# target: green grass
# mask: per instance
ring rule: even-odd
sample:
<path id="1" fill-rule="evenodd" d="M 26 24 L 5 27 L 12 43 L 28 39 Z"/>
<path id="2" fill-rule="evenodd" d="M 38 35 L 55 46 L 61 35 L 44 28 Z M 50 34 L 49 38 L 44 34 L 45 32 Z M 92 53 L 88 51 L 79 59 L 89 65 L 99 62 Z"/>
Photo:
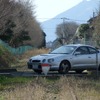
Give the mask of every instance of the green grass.
<path id="1" fill-rule="evenodd" d="M 11 88 L 19 84 L 24 84 L 29 82 L 34 79 L 32 78 L 34 77 L 12 77 L 0 76 L 0 90 L 3 90 Z"/>

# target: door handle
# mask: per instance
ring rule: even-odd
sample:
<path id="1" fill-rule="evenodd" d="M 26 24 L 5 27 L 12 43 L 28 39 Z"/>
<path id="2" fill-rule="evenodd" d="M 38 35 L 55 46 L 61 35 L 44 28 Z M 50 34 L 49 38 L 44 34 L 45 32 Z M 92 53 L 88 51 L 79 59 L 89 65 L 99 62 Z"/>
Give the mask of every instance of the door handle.
<path id="1" fill-rule="evenodd" d="M 90 58 L 92 57 L 87 57 Z"/>

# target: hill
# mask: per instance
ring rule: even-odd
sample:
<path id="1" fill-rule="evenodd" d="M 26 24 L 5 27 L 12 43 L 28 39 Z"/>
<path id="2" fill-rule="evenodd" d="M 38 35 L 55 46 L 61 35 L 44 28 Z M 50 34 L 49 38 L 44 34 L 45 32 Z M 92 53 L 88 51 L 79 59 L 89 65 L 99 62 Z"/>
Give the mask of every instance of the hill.
<path id="1" fill-rule="evenodd" d="M 47 36 L 46 37 L 46 41 L 49 42 L 47 41 L 52 41 L 56 39 L 57 37 L 55 34 L 56 26 L 61 23 L 63 22 L 62 18 L 67 18 L 66 22 L 67 21 L 74 21 L 80 24 L 82 23 L 86 23 L 92 16 L 93 18 L 93 12 L 96 11 L 97 7 L 98 9 L 98 4 L 99 4 L 98 0 L 84 0 L 78 4 L 70 9 L 65 11 L 66 12 L 63 12 L 51 19 L 43 22 L 42 21 L 41 25 L 44 30 L 44 32 L 45 32 Z"/>

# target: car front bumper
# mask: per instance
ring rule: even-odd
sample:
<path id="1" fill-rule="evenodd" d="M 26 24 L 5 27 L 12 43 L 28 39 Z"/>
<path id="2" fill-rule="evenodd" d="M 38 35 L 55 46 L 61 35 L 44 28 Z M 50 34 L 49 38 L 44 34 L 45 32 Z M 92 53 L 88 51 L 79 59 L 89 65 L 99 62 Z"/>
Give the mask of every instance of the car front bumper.
<path id="1" fill-rule="evenodd" d="M 28 68 L 29 69 L 38 70 L 42 70 L 42 67 L 40 63 L 37 64 L 37 65 L 33 63 L 28 62 L 27 64 Z"/>
<path id="2" fill-rule="evenodd" d="M 45 66 L 50 66 L 50 71 L 55 71 L 59 70 L 59 66 L 57 64 L 53 64 L 43 63 L 38 62 L 40 63 L 33 62 L 29 62 L 27 63 L 28 69 L 38 70 L 42 70 L 42 67 Z"/>

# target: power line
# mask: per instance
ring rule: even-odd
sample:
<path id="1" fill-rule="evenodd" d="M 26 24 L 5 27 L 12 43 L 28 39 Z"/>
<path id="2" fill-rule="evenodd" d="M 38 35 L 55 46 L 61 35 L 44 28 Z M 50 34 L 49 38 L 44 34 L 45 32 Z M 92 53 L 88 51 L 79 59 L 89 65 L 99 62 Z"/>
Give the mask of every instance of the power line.
<path id="1" fill-rule="evenodd" d="M 62 19 L 60 18 L 36 18 L 39 19 Z"/>
<path id="2" fill-rule="evenodd" d="M 82 20 L 78 19 L 80 20 L 75 19 L 71 19 L 66 17 L 61 17 L 63 18 L 36 18 L 39 19 L 50 19 L 54 20 L 52 19 L 56 20 L 60 20 L 60 19 L 64 18 L 69 21 L 75 21 L 84 22 L 88 22 L 86 20 Z"/>
<path id="3" fill-rule="evenodd" d="M 70 21 L 77 21 L 84 22 L 88 22 L 84 20 L 77 20 L 64 17 L 60 18 L 37 18 L 40 19 L 50 19 L 59 20 L 57 19 L 62 20 L 63 18 L 63 23 L 65 23 L 67 21 L 65 20 Z M 43 27 L 44 30 L 55 30 L 55 28 L 51 27 Z"/>
<path id="4" fill-rule="evenodd" d="M 44 28 L 42 29 L 49 30 L 55 30 L 57 28 Z"/>

